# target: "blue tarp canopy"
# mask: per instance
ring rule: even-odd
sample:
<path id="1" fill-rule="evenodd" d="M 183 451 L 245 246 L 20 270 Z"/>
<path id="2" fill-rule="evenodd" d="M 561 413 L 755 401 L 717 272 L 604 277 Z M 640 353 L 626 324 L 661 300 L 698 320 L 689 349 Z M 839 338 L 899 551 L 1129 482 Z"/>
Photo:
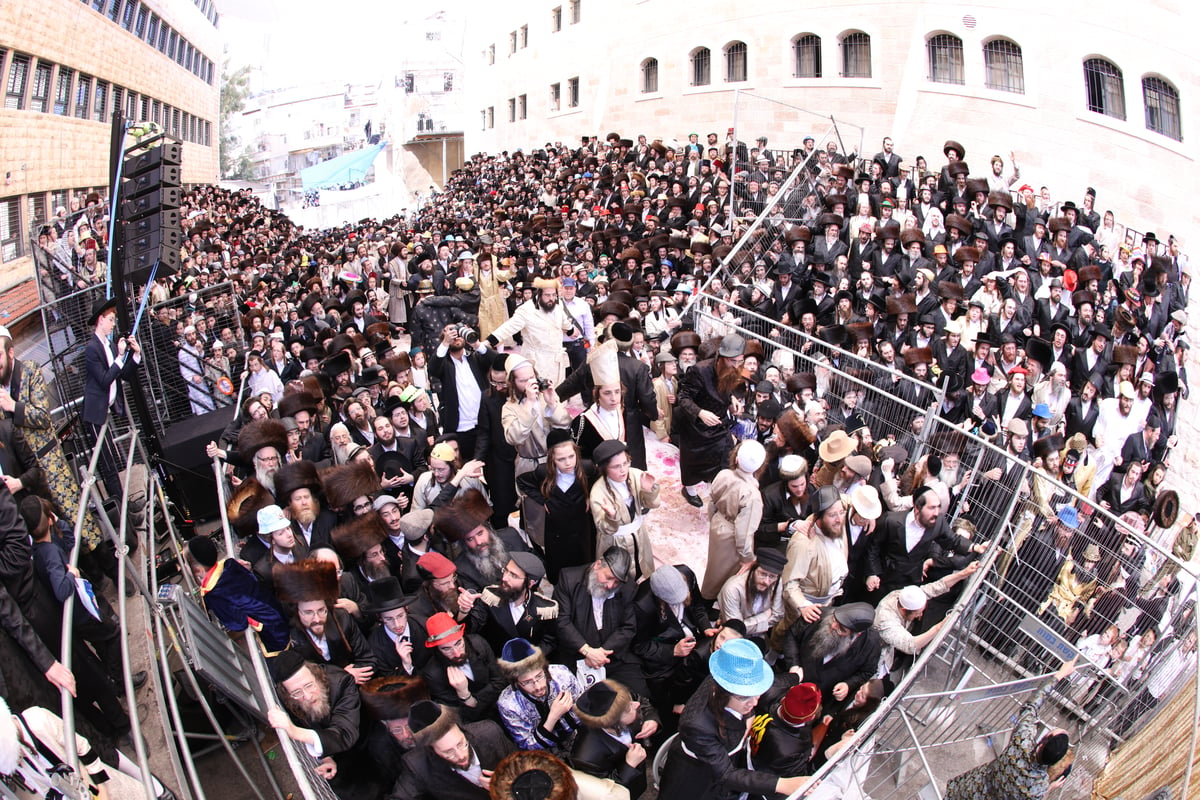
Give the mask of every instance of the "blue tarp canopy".
<path id="1" fill-rule="evenodd" d="M 300 173 L 304 190 L 328 188 L 363 180 L 377 156 L 387 145 L 387 141 L 341 155 L 304 169 Z"/>

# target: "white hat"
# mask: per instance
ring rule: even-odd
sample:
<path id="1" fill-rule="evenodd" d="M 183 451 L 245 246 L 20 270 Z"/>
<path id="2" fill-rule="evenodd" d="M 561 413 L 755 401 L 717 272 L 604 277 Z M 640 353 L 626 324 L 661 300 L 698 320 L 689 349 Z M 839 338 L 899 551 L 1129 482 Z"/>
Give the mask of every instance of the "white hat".
<path id="1" fill-rule="evenodd" d="M 505 372 L 510 374 L 517 369 L 527 365 L 531 365 L 531 362 L 523 356 L 518 354 L 513 354 L 506 357 L 504 364 Z"/>
<path id="2" fill-rule="evenodd" d="M 901 607 L 910 612 L 923 610 L 927 602 L 927 597 L 924 591 L 920 587 L 913 585 L 909 585 L 900 590 L 898 599 Z"/>
<path id="3" fill-rule="evenodd" d="M 756 440 L 750 439 L 742 442 L 738 449 L 737 462 L 739 468 L 748 473 L 753 473 L 761 467 L 766 457 L 766 452 L 764 446 Z"/>
<path id="4" fill-rule="evenodd" d="M 882 507 L 877 490 L 869 484 L 859 484 L 849 494 L 849 500 L 855 512 L 865 520 L 877 520 L 882 513 Z"/>
<path id="5" fill-rule="evenodd" d="M 464 251 L 458 255 L 458 260 L 474 259 L 476 257 L 469 251 Z"/>
<path id="6" fill-rule="evenodd" d="M 268 505 L 257 512 L 258 533 L 264 536 L 289 527 L 291 523 L 282 510 L 278 505 Z"/>

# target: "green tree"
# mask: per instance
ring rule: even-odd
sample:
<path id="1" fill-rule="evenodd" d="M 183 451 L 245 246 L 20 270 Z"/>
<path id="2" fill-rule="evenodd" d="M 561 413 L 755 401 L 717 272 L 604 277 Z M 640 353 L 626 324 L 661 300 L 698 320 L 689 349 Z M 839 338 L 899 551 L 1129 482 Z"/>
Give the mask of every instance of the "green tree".
<path id="1" fill-rule="evenodd" d="M 222 177 L 231 177 L 230 173 L 236 170 L 241 172 L 238 155 L 236 151 L 240 143 L 237 137 L 228 132 L 228 121 L 231 116 L 242 111 L 249 92 L 248 84 L 250 67 L 246 64 L 232 72 L 227 58 L 222 69 L 220 100 L 220 117 L 219 156 L 220 172 Z"/>

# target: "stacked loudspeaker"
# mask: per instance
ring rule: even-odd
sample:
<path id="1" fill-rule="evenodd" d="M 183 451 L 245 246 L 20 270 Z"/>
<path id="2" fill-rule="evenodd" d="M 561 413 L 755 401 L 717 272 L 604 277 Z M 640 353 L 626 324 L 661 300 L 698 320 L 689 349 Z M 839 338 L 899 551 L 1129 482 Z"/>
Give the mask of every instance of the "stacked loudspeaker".
<path id="1" fill-rule="evenodd" d="M 181 166 L 182 146 L 160 135 L 148 144 L 133 147 L 126 156 L 122 168 L 120 218 L 124 223 L 124 278 L 136 285 L 147 283 L 152 270 L 157 262 L 156 278 L 173 274 L 179 270 L 182 239 L 180 214 L 181 196 Z"/>

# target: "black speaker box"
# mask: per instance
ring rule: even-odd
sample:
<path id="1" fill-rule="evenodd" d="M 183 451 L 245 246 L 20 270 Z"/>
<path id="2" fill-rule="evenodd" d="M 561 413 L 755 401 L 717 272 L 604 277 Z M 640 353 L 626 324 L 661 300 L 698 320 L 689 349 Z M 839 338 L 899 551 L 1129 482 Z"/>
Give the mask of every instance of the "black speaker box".
<path id="1" fill-rule="evenodd" d="M 206 455 L 206 446 L 211 440 L 215 442 L 234 417 L 235 407 L 231 405 L 202 415 L 190 417 L 168 427 L 161 440 L 164 467 L 173 478 L 172 498 L 193 521 L 219 518 L 216 483 L 211 460 Z"/>

